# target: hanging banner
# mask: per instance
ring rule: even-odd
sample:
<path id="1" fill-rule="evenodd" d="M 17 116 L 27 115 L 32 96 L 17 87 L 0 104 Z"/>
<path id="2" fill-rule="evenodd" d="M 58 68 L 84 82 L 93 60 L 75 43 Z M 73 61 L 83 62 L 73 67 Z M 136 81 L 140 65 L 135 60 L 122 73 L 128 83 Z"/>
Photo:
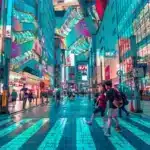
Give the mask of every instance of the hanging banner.
<path id="1" fill-rule="evenodd" d="M 109 65 L 105 67 L 105 80 L 109 80 L 110 78 L 110 66 Z"/>
<path id="2" fill-rule="evenodd" d="M 77 42 L 77 40 L 80 36 L 91 37 L 91 35 L 85 22 L 84 19 L 82 20 L 80 20 L 72 30 L 66 38 L 65 41 L 66 46 L 68 47 L 74 43 L 76 40 Z"/>
<path id="3" fill-rule="evenodd" d="M 84 19 L 82 21 L 81 19 L 75 27 L 75 30 L 77 34 L 86 36 L 87 37 L 91 37 L 91 35 L 85 22 Z"/>

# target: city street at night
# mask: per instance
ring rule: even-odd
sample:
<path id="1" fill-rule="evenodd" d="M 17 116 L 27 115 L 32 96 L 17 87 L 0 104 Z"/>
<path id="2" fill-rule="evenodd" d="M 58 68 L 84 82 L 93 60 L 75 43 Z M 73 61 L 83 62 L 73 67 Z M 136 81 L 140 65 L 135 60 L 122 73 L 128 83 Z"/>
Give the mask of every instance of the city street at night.
<path id="1" fill-rule="evenodd" d="M 0 0 L 0 150 L 150 150 L 150 0 Z"/>

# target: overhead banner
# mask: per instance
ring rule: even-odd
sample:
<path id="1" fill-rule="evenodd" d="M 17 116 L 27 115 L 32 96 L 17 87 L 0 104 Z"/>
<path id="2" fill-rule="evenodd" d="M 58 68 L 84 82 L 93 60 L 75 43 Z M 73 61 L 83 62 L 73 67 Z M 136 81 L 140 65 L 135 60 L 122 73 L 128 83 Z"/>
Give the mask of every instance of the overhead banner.
<path id="1" fill-rule="evenodd" d="M 85 22 L 84 19 L 80 21 L 79 21 L 69 34 L 66 38 L 65 42 L 67 47 L 68 47 L 74 43 L 80 36 L 91 37 L 91 35 Z"/>
<path id="2" fill-rule="evenodd" d="M 77 34 L 86 36 L 87 37 L 91 37 L 91 35 L 85 22 L 84 19 L 82 21 L 81 19 L 75 27 L 75 31 L 76 29 Z"/>

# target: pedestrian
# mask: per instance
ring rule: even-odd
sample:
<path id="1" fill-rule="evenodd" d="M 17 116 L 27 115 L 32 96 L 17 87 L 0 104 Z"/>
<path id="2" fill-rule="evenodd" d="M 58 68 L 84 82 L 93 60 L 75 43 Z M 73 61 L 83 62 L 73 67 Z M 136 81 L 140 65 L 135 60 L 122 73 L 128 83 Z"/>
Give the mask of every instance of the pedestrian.
<path id="1" fill-rule="evenodd" d="M 32 90 L 30 90 L 28 95 L 28 99 L 30 103 L 31 103 L 33 99 L 34 99 Z"/>
<path id="2" fill-rule="evenodd" d="M 121 88 L 119 90 L 121 97 L 123 101 L 123 103 L 122 107 L 119 108 L 119 117 L 122 117 L 122 111 L 127 115 L 125 116 L 129 116 L 129 112 L 126 110 L 125 105 L 126 107 L 129 103 L 127 99 L 127 97 Z"/>
<path id="3" fill-rule="evenodd" d="M 12 101 L 13 103 L 13 107 L 15 107 L 16 103 L 16 102 L 18 95 L 15 89 L 14 88 L 11 94 Z"/>
<path id="4" fill-rule="evenodd" d="M 112 81 L 106 81 L 105 84 L 107 90 L 106 95 L 106 99 L 108 102 L 108 114 L 107 112 L 108 117 L 107 126 L 104 134 L 107 136 L 110 136 L 111 134 L 112 119 L 114 119 L 116 123 L 116 131 L 120 132 L 118 131 L 122 130 L 120 128 L 117 113 L 118 115 L 118 108 L 121 107 L 122 103 L 122 100 L 120 98 L 119 92 L 118 92 L 113 88 L 112 87 Z"/>
<path id="5" fill-rule="evenodd" d="M 97 106 L 96 107 L 94 110 L 92 115 L 90 121 L 87 121 L 87 124 L 92 125 L 93 120 L 98 113 L 101 113 L 101 117 L 103 118 L 103 122 L 105 126 L 105 122 L 104 118 L 105 114 L 106 104 L 107 103 L 106 100 L 106 96 L 105 95 L 106 89 L 104 84 L 100 84 L 98 88 L 100 89 L 100 93 L 96 101 Z"/>
<path id="6" fill-rule="evenodd" d="M 23 99 L 22 97 L 23 101 L 23 109 L 25 109 L 26 104 L 28 97 L 28 88 L 26 88 L 26 84 L 24 84 L 22 90 L 21 88 L 20 92 L 23 92 Z"/>
<path id="7" fill-rule="evenodd" d="M 61 93 L 60 89 L 57 89 L 56 94 L 56 102 L 59 103 L 61 99 Z"/>

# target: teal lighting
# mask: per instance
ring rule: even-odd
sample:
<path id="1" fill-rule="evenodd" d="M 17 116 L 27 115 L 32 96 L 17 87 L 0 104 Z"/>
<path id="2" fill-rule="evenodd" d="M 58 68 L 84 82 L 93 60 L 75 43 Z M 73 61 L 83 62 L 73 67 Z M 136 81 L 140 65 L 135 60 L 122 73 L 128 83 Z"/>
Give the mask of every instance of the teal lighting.
<path id="1" fill-rule="evenodd" d="M 114 128 L 113 126 L 112 129 L 112 136 L 108 137 L 108 138 L 113 145 L 117 150 L 125 150 L 123 149 L 131 150 L 135 150 L 137 149 L 133 147 L 121 134 L 117 133 L 115 129 Z M 102 128 L 103 127 L 103 123 L 102 119 L 98 118 L 96 118 L 96 121 L 98 125 Z"/>
<path id="2" fill-rule="evenodd" d="M 30 31 L 27 31 L 23 32 L 18 32 L 20 33 L 14 32 L 13 35 L 13 41 L 19 44 L 23 44 L 23 43 L 31 41 L 35 39 L 35 35 L 31 32 Z"/>
<path id="3" fill-rule="evenodd" d="M 77 119 L 76 120 L 76 131 L 77 129 L 76 136 L 76 144 L 77 150 L 82 150 L 80 149 L 84 150 L 82 149 L 89 150 L 96 150 L 96 147 L 93 140 L 92 136 L 90 132 L 89 127 L 86 123 L 86 122 L 85 118 L 79 118 Z"/>
<path id="4" fill-rule="evenodd" d="M 141 124 L 141 125 L 147 127 L 145 128 L 150 128 L 150 122 L 142 119 L 141 118 L 131 117 L 129 118 L 134 122 Z"/>
<path id="5" fill-rule="evenodd" d="M 57 34 L 61 34 L 59 35 L 66 37 L 75 26 L 79 21 L 83 19 L 83 16 L 80 8 L 78 6 L 77 8 L 73 8 L 71 11 L 69 11 L 70 13 L 69 16 L 67 11 L 67 15 L 65 15 L 66 20 L 65 21 L 63 25 L 62 25 L 60 29 L 59 28 Z M 70 10 L 70 8 L 68 8 L 69 10 Z"/>
<path id="6" fill-rule="evenodd" d="M 74 44 L 70 46 L 68 50 L 69 50 L 73 53 L 75 54 L 79 54 L 85 52 L 89 50 L 91 45 L 91 39 L 90 38 L 88 39 L 83 36 L 77 40 Z"/>
<path id="7" fill-rule="evenodd" d="M 32 120 L 30 119 L 25 119 L 23 120 L 22 120 L 8 127 L 1 130 L 0 131 L 0 137 L 2 137 L 10 133 L 20 127 L 24 124 L 29 122 Z"/>
<path id="8" fill-rule="evenodd" d="M 10 117 L 9 119 L 4 120 L 0 122 L 0 126 L 1 126 L 5 124 L 10 122 L 11 121 Z"/>
<path id="9" fill-rule="evenodd" d="M 141 130 L 137 127 L 133 125 L 130 123 L 123 121 L 125 120 L 120 119 L 119 121 L 120 125 L 126 128 L 127 129 L 140 139 L 145 143 L 149 145 L 150 145 L 150 135 L 147 133 Z"/>
<path id="10" fill-rule="evenodd" d="M 43 125 L 49 121 L 49 119 L 45 118 L 43 119 L 41 119 L 38 121 L 33 125 L 22 133 L 15 138 L 13 139 L 9 142 L 0 148 L 1 150 L 14 149 L 16 150 L 22 147 L 22 145 L 28 141 Z"/>
<path id="11" fill-rule="evenodd" d="M 16 18 L 21 22 L 32 23 L 36 22 L 35 18 L 30 14 L 25 13 L 17 11 L 14 9 L 13 10 L 13 16 Z"/>
<path id="12" fill-rule="evenodd" d="M 43 142 L 42 143 L 39 147 L 38 150 L 42 150 L 45 149 L 45 148 L 50 150 L 51 149 L 57 149 L 58 146 L 60 141 L 63 134 L 63 133 L 67 120 L 66 118 L 62 118 L 58 120 L 50 131 L 47 135 Z"/>

